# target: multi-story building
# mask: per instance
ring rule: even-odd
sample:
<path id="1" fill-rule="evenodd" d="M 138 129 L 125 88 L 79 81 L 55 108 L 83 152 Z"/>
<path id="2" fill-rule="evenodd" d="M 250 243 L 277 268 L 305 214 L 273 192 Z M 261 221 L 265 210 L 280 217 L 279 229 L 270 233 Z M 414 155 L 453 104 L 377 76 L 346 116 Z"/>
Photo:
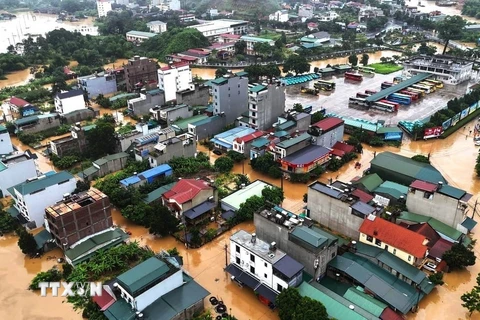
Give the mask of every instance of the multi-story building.
<path id="1" fill-rule="evenodd" d="M 127 101 L 127 109 L 129 113 L 139 116 L 148 115 L 151 109 L 156 106 L 165 104 L 165 95 L 162 90 L 157 88 L 152 90 L 146 90 L 142 89 L 138 98 L 134 98 Z"/>
<path id="2" fill-rule="evenodd" d="M 147 84 L 157 84 L 158 82 L 157 68 L 158 68 L 157 62 L 145 57 L 135 56 L 131 59 L 129 59 L 128 64 L 124 66 L 126 83 L 127 87 L 127 91 L 131 92 L 142 87 Z"/>
<path id="3" fill-rule="evenodd" d="M 148 158 L 151 167 L 155 167 L 167 162 L 174 158 L 181 157 L 189 158 L 190 157 L 194 157 L 197 152 L 196 146 L 197 148 L 196 140 L 189 133 L 185 133 L 166 140 L 158 143 L 154 146 L 152 152 L 149 153 Z"/>
<path id="4" fill-rule="evenodd" d="M 281 166 L 281 170 L 287 173 L 298 174 L 304 174 L 308 173 L 318 167 L 325 165 L 330 159 L 331 150 L 321 146 L 314 145 L 310 145 L 289 155 L 281 159 L 280 160 Z"/>
<path id="5" fill-rule="evenodd" d="M 12 153 L 14 149 L 11 141 L 9 133 L 6 127 L 0 124 L 0 155 L 6 155 Z"/>
<path id="6" fill-rule="evenodd" d="M 158 33 L 131 30 L 126 33 L 126 40 L 132 42 L 136 44 L 139 44 L 143 42 L 144 41 L 156 36 L 157 34 Z"/>
<path id="7" fill-rule="evenodd" d="M 19 119 L 14 120 L 13 123 L 15 127 L 15 133 L 17 134 L 22 131 L 26 133 L 34 133 L 54 128 L 60 126 L 60 115 L 57 113 L 51 113 L 45 114 L 35 115 Z"/>
<path id="8" fill-rule="evenodd" d="M 50 141 L 50 149 L 52 153 L 60 157 L 67 155 L 78 154 L 84 152 L 88 146 L 88 141 L 86 138 L 86 133 L 90 130 L 96 127 L 95 125 L 90 125 L 82 127 L 79 122 L 71 127 L 71 136 L 69 137 L 60 138 Z"/>
<path id="9" fill-rule="evenodd" d="M 309 19 L 313 17 L 314 13 L 314 7 L 311 5 L 301 5 L 298 10 L 298 17 Z"/>
<path id="10" fill-rule="evenodd" d="M 236 74 L 229 73 L 220 78 L 215 79 L 211 81 L 212 91 L 212 97 L 213 115 L 222 115 L 225 119 L 226 124 L 231 124 L 244 113 L 248 111 L 248 74 L 244 72 L 240 72 Z"/>
<path id="11" fill-rule="evenodd" d="M 338 141 L 343 141 L 344 129 L 344 122 L 342 119 L 334 117 L 328 117 L 312 125 L 308 133 L 315 137 L 315 144 L 321 146 L 328 148 L 332 148 Z"/>
<path id="12" fill-rule="evenodd" d="M 233 144 L 233 151 L 235 151 L 244 155 L 247 157 L 251 156 L 250 155 L 251 146 L 254 140 L 265 135 L 265 132 L 261 131 L 257 131 L 250 134 L 234 139 Z"/>
<path id="13" fill-rule="evenodd" d="M 8 189 L 9 193 L 15 202 L 14 206 L 22 217 L 28 222 L 27 225 L 30 228 L 36 228 L 41 226 L 44 222 L 44 212 L 45 208 L 63 199 L 64 195 L 72 193 L 76 187 L 76 179 L 68 172 L 63 171 L 52 174 L 44 175 L 38 177 L 30 178 L 23 182 Z"/>
<path id="14" fill-rule="evenodd" d="M 319 182 L 315 182 L 309 185 L 307 192 L 308 200 L 307 204 L 309 217 L 322 225 L 354 239 L 359 236 L 359 229 L 366 217 L 370 214 L 376 215 L 382 212 L 383 208 L 379 207 L 378 208 L 361 201 L 359 196 L 355 193 L 350 184 L 336 181 L 328 185 Z"/>
<path id="15" fill-rule="evenodd" d="M 265 43 L 273 47 L 275 45 L 275 41 L 270 39 L 263 38 L 250 36 L 243 36 L 239 39 L 246 42 L 246 50 L 247 54 L 255 54 L 255 44 L 260 43 Z"/>
<path id="16" fill-rule="evenodd" d="M 107 16 L 108 12 L 112 11 L 112 5 L 110 1 L 108 0 L 97 0 L 96 4 L 97 6 L 98 16 L 99 18 Z"/>
<path id="17" fill-rule="evenodd" d="M 289 287 L 297 287 L 303 282 L 302 277 L 304 266 L 284 252 L 278 249 L 275 242 L 268 243 L 258 238 L 255 233 L 251 234 L 243 230 L 239 230 L 230 237 L 230 263 L 225 270 L 232 275 L 232 279 L 242 285 L 246 285 L 260 295 L 260 300 L 266 300 L 270 303 L 274 304 L 278 294 Z"/>
<path id="18" fill-rule="evenodd" d="M 282 85 L 262 85 L 258 84 L 249 86 L 248 102 L 249 114 L 249 126 L 257 130 L 266 130 L 272 127 L 272 126 L 278 119 L 278 117 L 282 115 L 285 109 L 285 87 Z"/>
<path id="19" fill-rule="evenodd" d="M 151 21 L 147 23 L 147 27 L 149 28 L 151 32 L 159 34 L 167 31 L 167 24 L 164 22 L 156 20 L 157 21 Z"/>
<path id="20" fill-rule="evenodd" d="M 269 20 L 272 21 L 282 22 L 286 22 L 290 19 L 289 18 L 288 10 L 279 10 L 269 15 Z"/>
<path id="21" fill-rule="evenodd" d="M 75 90 L 71 90 L 66 92 L 57 93 L 54 99 L 55 109 L 59 114 L 67 114 L 79 110 L 86 109 L 86 106 L 84 96 L 84 91 L 79 89 Z"/>
<path id="22" fill-rule="evenodd" d="M 24 153 L 20 153 L 8 156 L 6 155 L 2 155 L 0 161 L 0 198 L 5 197 L 9 195 L 8 188 L 23 182 L 30 178 L 37 177 L 37 170 L 36 166 L 35 161 L 30 152 L 26 152 Z"/>
<path id="23" fill-rule="evenodd" d="M 302 134 L 298 135 L 287 140 L 285 140 L 276 144 L 274 149 L 270 151 L 274 156 L 275 160 L 279 160 L 311 145 L 312 143 L 312 137 L 307 132 Z"/>
<path id="24" fill-rule="evenodd" d="M 368 245 L 381 248 L 391 253 L 397 257 L 410 264 L 416 266 L 421 264 L 428 255 L 428 246 L 429 239 L 420 234 L 373 215 L 369 215 L 363 222 L 359 229 L 360 234 L 359 241 Z"/>
<path id="25" fill-rule="evenodd" d="M 311 275 L 316 279 L 323 276 L 327 269 L 327 264 L 337 255 L 338 243 L 338 239 L 334 236 L 312 225 L 311 221 L 307 220 L 279 207 L 275 207 L 270 210 L 266 210 L 254 214 L 254 221 L 256 233 L 259 237 L 269 242 L 275 242 L 277 247 L 290 255 L 305 266 L 305 272 Z"/>
<path id="26" fill-rule="evenodd" d="M 176 11 L 182 10 L 181 9 L 181 1 L 179 0 L 170 0 L 169 5 L 169 10 Z"/>
<path id="27" fill-rule="evenodd" d="M 327 22 L 332 21 L 338 18 L 339 16 L 337 12 L 333 11 L 329 11 L 325 13 L 322 13 L 318 19 L 319 21 L 323 22 Z"/>
<path id="28" fill-rule="evenodd" d="M 189 118 L 193 116 L 193 110 L 191 106 L 184 104 L 180 104 L 178 105 L 162 107 L 156 106 L 150 109 L 150 113 L 152 118 L 163 124 L 169 126 L 179 118 L 184 119 Z"/>
<path id="29" fill-rule="evenodd" d="M 174 64 L 172 63 L 167 66 L 158 69 L 158 85 L 159 89 L 163 90 L 165 95 L 165 102 L 176 100 L 176 94 L 177 92 L 190 89 L 190 90 L 194 89 L 191 70 L 187 63 L 180 63 Z"/>
<path id="30" fill-rule="evenodd" d="M 114 72 L 110 73 L 101 72 L 86 76 L 77 78 L 78 84 L 80 89 L 86 91 L 90 99 L 94 98 L 101 94 L 105 95 L 117 92 L 117 84 L 116 77 Z"/>
<path id="31" fill-rule="evenodd" d="M 461 83 L 470 79 L 473 66 L 473 62 L 467 61 L 454 57 L 442 55 L 436 55 L 434 56 L 417 56 L 410 58 L 404 62 L 404 67 L 406 71 L 412 75 L 415 75 L 421 73 L 431 73 L 435 79 L 441 80 L 448 84 L 456 85 Z"/>
<path id="32" fill-rule="evenodd" d="M 214 38 L 222 34 L 229 33 L 240 35 L 247 33 L 248 21 L 227 19 L 216 19 L 218 20 L 209 21 L 196 25 L 190 26 L 188 27 L 196 29 L 203 34 L 206 38 Z"/>
<path id="33" fill-rule="evenodd" d="M 111 214 L 111 207 L 109 198 L 105 194 L 94 188 L 92 188 L 85 192 L 73 195 L 65 195 L 63 199 L 51 206 L 45 208 L 45 229 L 50 232 L 58 246 L 66 250 L 72 245 L 85 238 L 110 228 L 114 225 Z"/>
<path id="34" fill-rule="evenodd" d="M 210 140 L 214 145 L 215 148 L 219 150 L 228 151 L 234 149 L 234 143 L 235 139 L 250 135 L 256 132 L 257 130 L 246 127 L 236 127 L 227 131 L 220 133 L 216 135 Z"/>

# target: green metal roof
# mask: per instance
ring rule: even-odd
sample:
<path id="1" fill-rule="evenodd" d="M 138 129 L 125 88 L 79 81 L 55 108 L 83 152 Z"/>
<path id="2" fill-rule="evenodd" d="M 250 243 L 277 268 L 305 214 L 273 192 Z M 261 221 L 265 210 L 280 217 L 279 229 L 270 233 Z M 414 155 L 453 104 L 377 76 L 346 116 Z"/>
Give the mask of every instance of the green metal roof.
<path id="1" fill-rule="evenodd" d="M 209 116 L 201 114 L 203 115 L 198 115 L 188 118 L 179 120 L 173 123 L 173 125 L 177 126 L 178 128 L 182 130 L 186 130 L 188 128 L 188 124 L 192 124 L 198 121 L 208 118 L 208 117 Z"/>
<path id="2" fill-rule="evenodd" d="M 267 138 L 261 137 L 259 138 L 258 138 L 253 141 L 251 146 L 257 148 L 261 148 L 269 144 L 269 140 Z"/>
<path id="3" fill-rule="evenodd" d="M 20 194 L 25 195 L 33 193 L 54 185 L 67 181 L 75 178 L 69 172 L 65 171 L 61 171 L 43 178 L 27 182 L 24 182 L 13 187 L 12 188 L 18 191 Z"/>
<path id="4" fill-rule="evenodd" d="M 85 178 L 90 176 L 93 175 L 99 171 L 100 170 L 93 166 L 89 167 L 83 171 L 78 173 L 78 176 L 82 178 Z"/>
<path id="5" fill-rule="evenodd" d="M 156 281 L 170 271 L 169 266 L 164 262 L 155 257 L 152 257 L 117 277 L 117 278 L 122 284 L 122 286 L 134 296 L 135 296 L 137 292 Z"/>
<path id="6" fill-rule="evenodd" d="M 329 247 L 332 243 L 337 242 L 338 242 L 340 246 L 341 243 L 343 239 L 344 241 L 344 239 L 328 232 L 328 231 L 322 229 L 315 226 L 312 226 L 310 229 L 321 236 L 322 236 L 328 239 L 328 242 L 327 244 Z M 348 240 L 347 243 L 349 243 Z"/>
<path id="7" fill-rule="evenodd" d="M 319 248 L 327 244 L 328 240 L 327 238 L 312 230 L 304 226 L 299 226 L 294 229 L 290 234 L 301 240 L 307 243 L 315 248 Z"/>
<path id="8" fill-rule="evenodd" d="M 100 159 L 95 160 L 93 163 L 99 166 L 101 166 L 109 162 L 108 161 L 108 160 L 104 158 L 100 158 Z"/>
<path id="9" fill-rule="evenodd" d="M 267 87 L 263 85 L 257 85 L 251 88 L 249 88 L 249 91 L 252 92 L 256 93 L 265 89 Z"/>
<path id="10" fill-rule="evenodd" d="M 156 36 L 157 34 L 155 33 L 139 31 L 132 30 L 132 31 L 127 32 L 127 37 L 128 35 L 139 36 L 146 37 L 150 38 Z"/>
<path id="11" fill-rule="evenodd" d="M 42 230 L 42 231 L 35 235 L 34 238 L 37 244 L 37 249 L 39 249 L 43 248 L 44 244 L 50 240 L 52 239 L 52 237 L 50 233 L 46 230 Z"/>
<path id="12" fill-rule="evenodd" d="M 455 241 L 459 241 L 463 234 L 461 232 L 434 218 L 426 216 L 405 211 L 403 211 L 397 219 L 419 223 L 427 223 L 437 232 L 442 234 Z"/>
<path id="13" fill-rule="evenodd" d="M 381 134 L 386 133 L 395 133 L 402 132 L 402 130 L 400 128 L 396 127 L 381 127 L 377 129 L 377 133 Z"/>
<path id="14" fill-rule="evenodd" d="M 308 133 L 304 133 L 294 138 L 280 142 L 275 146 L 286 149 L 294 145 L 312 138 L 311 137 Z"/>
<path id="15" fill-rule="evenodd" d="M 179 313 L 190 307 L 210 294 L 210 293 L 197 283 L 193 279 L 180 287 L 173 290 L 163 296 L 162 298 Z"/>
<path id="16" fill-rule="evenodd" d="M 399 199 L 401 196 L 405 196 L 408 192 L 408 187 L 394 182 L 388 181 L 384 181 L 380 186 L 373 190 L 374 193 L 380 193 L 387 194 L 395 198 L 395 199 Z"/>
<path id="17" fill-rule="evenodd" d="M 105 309 L 104 315 L 110 320 L 132 320 L 136 318 L 136 314 L 129 303 L 128 303 L 122 298 L 120 298 L 114 303 L 106 310 Z"/>
<path id="18" fill-rule="evenodd" d="M 222 204 L 225 204 L 235 210 L 239 209 L 241 204 L 242 204 L 248 199 L 253 196 L 261 196 L 262 192 L 265 187 L 272 187 L 272 185 L 260 180 L 256 180 L 244 188 L 237 191 L 222 199 L 221 200 Z"/>
<path id="19" fill-rule="evenodd" d="M 355 181 L 355 184 L 361 184 L 370 192 L 374 191 L 377 188 L 383 183 L 383 180 L 376 174 L 370 174 L 363 177 L 357 181 Z"/>
<path id="20" fill-rule="evenodd" d="M 278 131 L 284 131 L 290 128 L 295 126 L 296 124 L 296 122 L 292 120 L 289 120 L 279 125 L 275 128 L 277 132 Z"/>
<path id="21" fill-rule="evenodd" d="M 160 187 L 147 194 L 147 196 L 143 201 L 148 204 L 158 199 L 166 192 L 172 189 L 176 182 L 174 182 Z"/>
<path id="22" fill-rule="evenodd" d="M 6 169 L 7 169 L 7 167 L 4 163 L 0 161 L 0 172 Z"/>
<path id="23" fill-rule="evenodd" d="M 459 189 L 449 185 L 444 185 L 436 192 L 449 196 L 458 200 L 462 198 L 466 193 L 466 191 Z"/>
<path id="24" fill-rule="evenodd" d="M 216 115 L 216 116 L 209 117 L 193 122 L 190 123 L 190 124 L 195 126 L 199 126 L 210 123 L 211 122 L 215 120 L 221 116 Z"/>
<path id="25" fill-rule="evenodd" d="M 235 74 L 240 77 L 248 76 L 248 72 L 242 71 L 239 72 Z"/>
<path id="26" fill-rule="evenodd" d="M 221 77 L 211 80 L 210 81 L 212 84 L 221 85 L 229 81 L 227 80 L 229 79 L 227 79 L 223 77 Z"/>
<path id="27" fill-rule="evenodd" d="M 414 76 L 391 87 L 385 89 L 375 94 L 368 96 L 365 100 L 368 102 L 375 102 L 384 98 L 388 96 L 393 93 L 395 93 L 412 85 L 417 83 L 430 77 L 432 75 L 429 73 L 421 73 Z"/>
<path id="28" fill-rule="evenodd" d="M 310 285 L 304 282 L 298 287 L 299 293 L 303 296 L 305 296 L 317 301 L 321 302 L 325 307 L 329 316 L 333 318 L 339 319 L 358 320 L 366 320 L 367 318 L 363 317 L 334 299 L 330 297 L 324 293 Z"/>
<path id="29" fill-rule="evenodd" d="M 347 64 L 343 64 L 345 65 L 339 65 L 333 66 L 333 69 L 342 70 L 347 70 L 352 69 L 352 66 Z"/>
<path id="30" fill-rule="evenodd" d="M 320 68 L 319 70 L 319 73 L 322 73 L 335 72 L 335 69 L 328 67 L 324 68 Z"/>
<path id="31" fill-rule="evenodd" d="M 8 132 L 7 128 L 4 126 L 0 124 L 0 133 L 3 133 Z"/>
<path id="32" fill-rule="evenodd" d="M 371 296 L 355 288 L 351 287 L 347 291 L 343 296 L 344 298 L 357 305 L 361 307 L 372 314 L 378 317 L 380 316 L 387 306 L 387 305 L 377 300 Z"/>
<path id="33" fill-rule="evenodd" d="M 274 42 L 274 40 L 270 39 L 257 37 L 247 36 L 242 36 L 240 39 L 242 40 L 254 42 L 258 42 L 267 43 Z"/>
<path id="34" fill-rule="evenodd" d="M 86 132 L 97 127 L 95 126 L 97 125 L 93 124 L 91 125 L 84 126 L 83 129 L 82 127 L 83 131 L 84 131 Z"/>
<path id="35" fill-rule="evenodd" d="M 278 131 L 274 133 L 274 136 L 279 138 L 284 137 L 289 135 L 290 134 L 286 131 Z"/>
<path id="36" fill-rule="evenodd" d="M 129 156 L 128 154 L 124 152 L 114 154 L 105 156 L 104 159 L 106 159 L 108 161 L 120 159 Z"/>
<path id="37" fill-rule="evenodd" d="M 20 126 L 31 123 L 38 121 L 39 117 L 37 115 L 33 115 L 33 116 L 26 117 L 19 119 L 14 120 L 13 123 L 16 125 Z"/>

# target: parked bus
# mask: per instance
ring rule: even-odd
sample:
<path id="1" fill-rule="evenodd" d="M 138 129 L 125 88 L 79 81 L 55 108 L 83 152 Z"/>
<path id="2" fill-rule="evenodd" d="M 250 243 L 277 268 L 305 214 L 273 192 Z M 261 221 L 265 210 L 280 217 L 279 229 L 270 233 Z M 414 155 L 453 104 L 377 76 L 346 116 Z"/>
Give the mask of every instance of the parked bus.
<path id="1" fill-rule="evenodd" d="M 393 82 L 395 83 L 399 83 L 403 81 L 403 78 L 399 76 L 395 77 L 394 76 Z"/>
<path id="2" fill-rule="evenodd" d="M 394 106 L 395 111 L 399 111 L 397 110 L 401 107 L 400 106 L 399 104 L 392 101 L 391 101 L 385 99 L 378 101 L 380 102 L 392 105 L 393 106 Z"/>
<path id="3" fill-rule="evenodd" d="M 435 84 L 436 88 L 443 88 L 444 86 L 443 82 L 439 80 L 435 80 L 429 79 L 424 81 L 434 84 Z"/>
<path id="4" fill-rule="evenodd" d="M 355 98 L 351 97 L 350 99 L 349 97 L 349 104 L 351 104 L 366 107 L 368 106 L 368 104 L 366 100 L 362 98 Z"/>
<path id="5" fill-rule="evenodd" d="M 394 105 L 385 103 L 380 101 L 376 102 L 371 106 L 371 108 L 381 110 L 381 111 L 392 112 L 398 111 L 398 109 L 396 110 Z"/>
<path id="6" fill-rule="evenodd" d="M 410 92 L 416 93 L 420 96 L 418 97 L 423 97 L 425 94 L 426 93 L 422 90 L 417 89 L 410 87 L 409 86 L 406 90 Z"/>
<path id="7" fill-rule="evenodd" d="M 412 101 L 415 101 L 419 99 L 420 97 L 418 93 L 413 92 L 406 90 L 402 90 L 398 93 L 403 94 L 410 96 Z"/>
<path id="8" fill-rule="evenodd" d="M 371 90 L 367 90 L 369 89 L 365 90 L 365 93 L 370 95 L 378 93 L 376 92 L 378 91 Z"/>
<path id="9" fill-rule="evenodd" d="M 422 85 L 419 84 L 415 84 L 411 86 L 413 88 L 418 90 L 422 90 L 425 94 L 427 94 L 431 93 L 431 91 L 429 87 Z"/>
<path id="10" fill-rule="evenodd" d="M 331 81 L 323 80 L 318 80 L 314 85 L 315 88 L 326 91 L 330 91 L 335 90 L 335 82 Z"/>
<path id="11" fill-rule="evenodd" d="M 356 97 L 359 98 L 366 98 L 370 95 L 369 94 L 361 93 L 360 92 L 356 94 Z"/>
<path id="12" fill-rule="evenodd" d="M 436 87 L 435 84 L 429 83 L 425 81 L 423 81 L 418 84 L 421 85 L 422 85 L 430 88 L 430 92 L 432 92 L 432 93 L 436 91 Z"/>
<path id="13" fill-rule="evenodd" d="M 408 96 L 407 95 L 394 93 L 394 94 L 389 95 L 387 99 L 390 101 L 398 103 L 404 105 L 410 105 L 411 103 L 411 98 Z"/>
<path id="14" fill-rule="evenodd" d="M 358 69 L 359 72 L 370 74 L 374 74 L 375 72 L 375 68 L 369 67 L 359 66 Z"/>
<path id="15" fill-rule="evenodd" d="M 362 75 L 358 73 L 349 72 L 345 72 L 344 76 L 345 78 L 346 79 L 355 81 L 359 81 L 359 82 L 363 80 L 363 75 Z"/>
<path id="16" fill-rule="evenodd" d="M 391 82 L 383 82 L 381 85 L 381 89 L 383 90 L 387 88 L 391 87 L 395 84 Z"/>

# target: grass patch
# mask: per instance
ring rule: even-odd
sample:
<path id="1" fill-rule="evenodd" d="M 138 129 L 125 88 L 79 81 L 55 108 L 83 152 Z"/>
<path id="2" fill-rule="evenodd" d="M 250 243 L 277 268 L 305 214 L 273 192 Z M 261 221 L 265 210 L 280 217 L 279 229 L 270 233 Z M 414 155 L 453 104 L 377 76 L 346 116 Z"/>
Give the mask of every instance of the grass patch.
<path id="1" fill-rule="evenodd" d="M 375 63 L 373 64 L 369 64 L 368 67 L 370 67 L 375 68 L 375 72 L 381 74 L 389 74 L 403 69 L 403 66 L 392 63 Z"/>
<path id="2" fill-rule="evenodd" d="M 280 38 L 281 36 L 281 34 L 273 31 L 267 30 L 262 30 L 258 36 L 258 37 L 267 39 L 276 40 Z"/>
<path id="3" fill-rule="evenodd" d="M 440 137 L 442 139 L 446 138 L 450 135 L 457 131 L 459 129 L 466 125 L 466 124 L 474 119 L 479 115 L 480 115 L 480 109 L 476 109 L 472 114 L 470 114 L 458 122 L 457 123 L 456 125 L 451 127 L 444 131 Z"/>

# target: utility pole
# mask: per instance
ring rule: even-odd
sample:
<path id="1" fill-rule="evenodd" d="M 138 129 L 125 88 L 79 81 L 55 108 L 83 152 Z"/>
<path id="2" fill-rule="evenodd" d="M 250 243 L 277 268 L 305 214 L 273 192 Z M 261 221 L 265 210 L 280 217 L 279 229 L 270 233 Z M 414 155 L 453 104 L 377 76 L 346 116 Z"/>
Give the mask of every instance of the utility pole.
<path id="1" fill-rule="evenodd" d="M 281 178 L 281 189 L 283 192 L 284 189 L 284 185 L 283 187 L 284 183 L 284 174 L 282 171 Z"/>
<path id="2" fill-rule="evenodd" d="M 242 163 L 242 173 L 244 176 L 245 173 L 244 168 L 245 160 L 243 160 Z"/>
<path id="3" fill-rule="evenodd" d="M 478 202 L 478 197 L 475 202 L 474 209 L 473 207 L 472 219 L 474 219 L 476 211 L 476 209 Z"/>
<path id="4" fill-rule="evenodd" d="M 225 254 L 225 269 L 228 265 L 227 252 L 228 247 L 226 243 L 224 246 Z"/>

